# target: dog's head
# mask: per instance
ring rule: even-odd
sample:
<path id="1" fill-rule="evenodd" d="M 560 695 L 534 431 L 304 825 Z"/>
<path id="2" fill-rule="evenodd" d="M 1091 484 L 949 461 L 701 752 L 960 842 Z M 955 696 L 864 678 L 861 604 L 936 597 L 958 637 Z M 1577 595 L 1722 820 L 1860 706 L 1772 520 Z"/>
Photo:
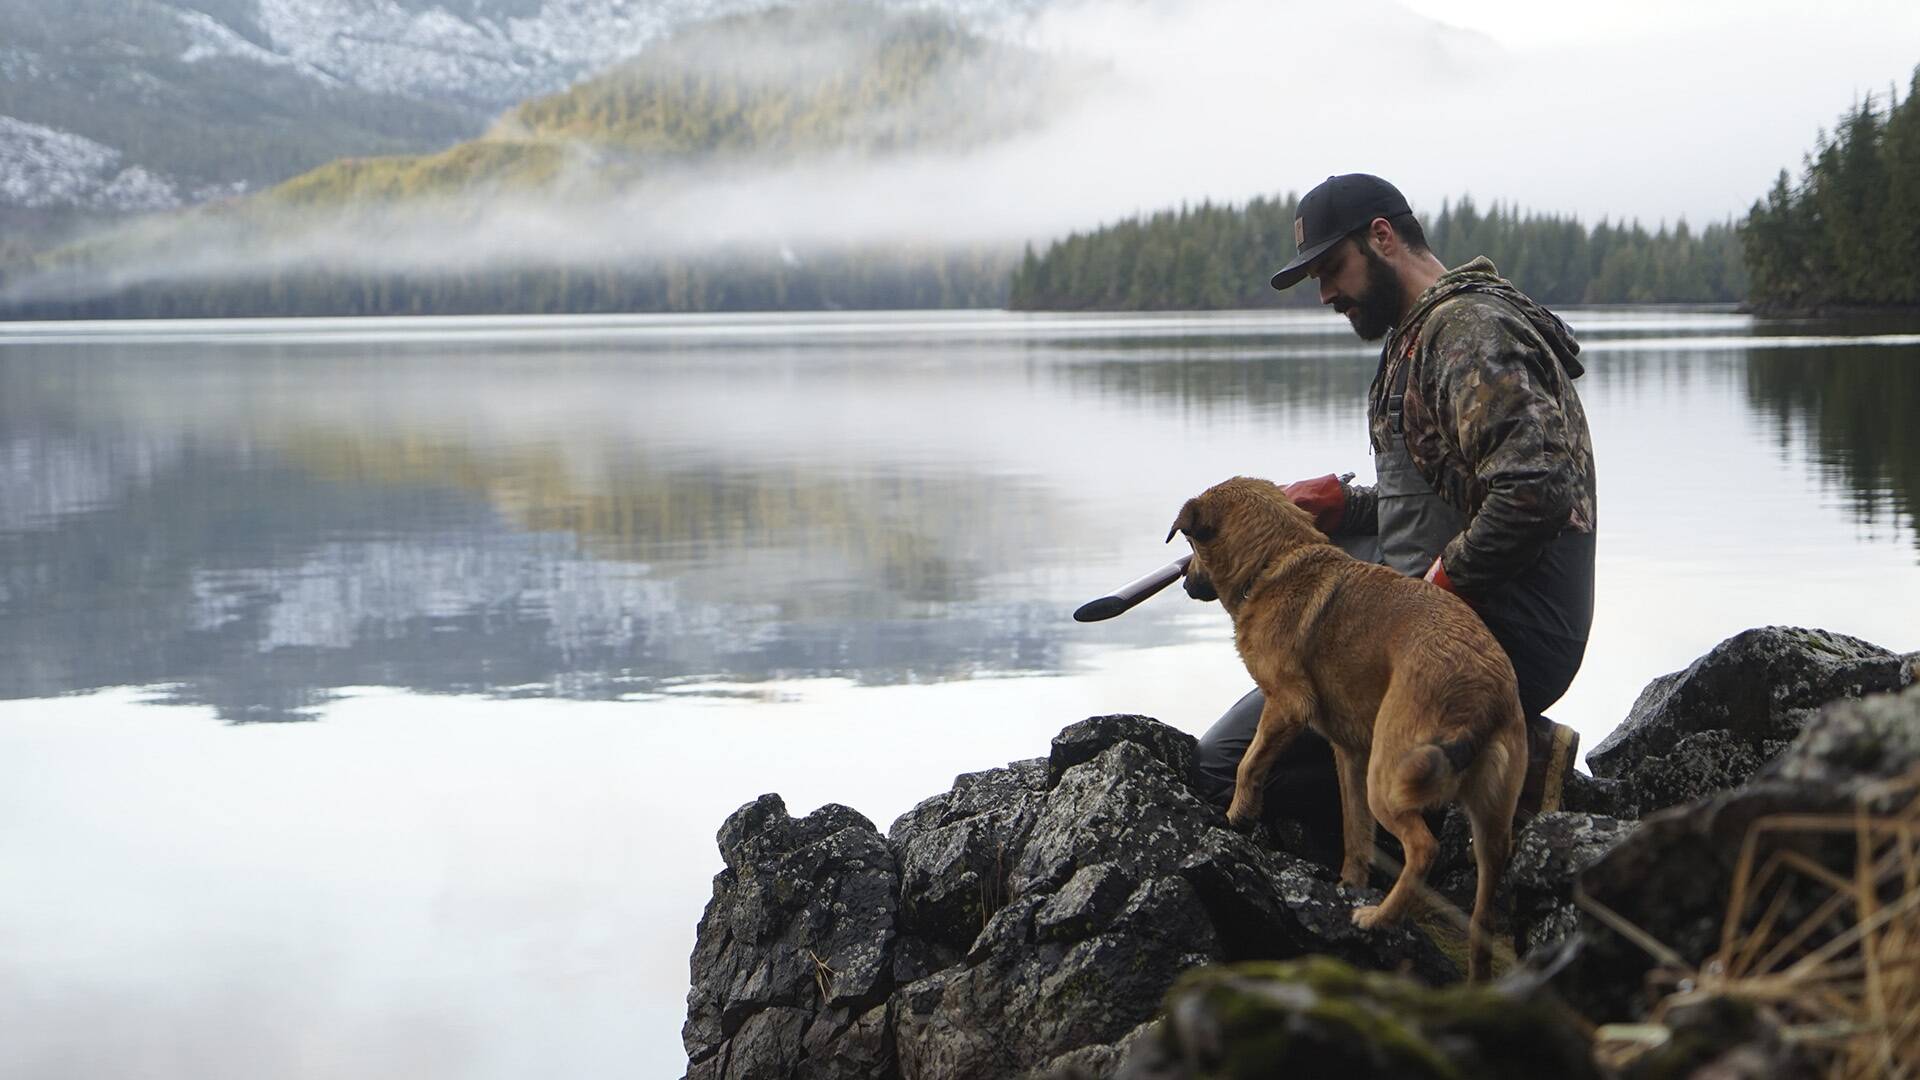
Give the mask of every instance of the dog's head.
<path id="1" fill-rule="evenodd" d="M 1186 571 L 1184 586 L 1191 597 L 1201 600 L 1218 599 L 1223 592 L 1232 595 L 1277 556 L 1303 543 L 1325 543 L 1325 537 L 1315 528 L 1311 514 L 1290 502 L 1279 486 L 1267 480 L 1235 476 L 1212 487 L 1185 502 L 1166 536 L 1169 543 L 1176 533 L 1186 535 L 1195 553 Z"/>

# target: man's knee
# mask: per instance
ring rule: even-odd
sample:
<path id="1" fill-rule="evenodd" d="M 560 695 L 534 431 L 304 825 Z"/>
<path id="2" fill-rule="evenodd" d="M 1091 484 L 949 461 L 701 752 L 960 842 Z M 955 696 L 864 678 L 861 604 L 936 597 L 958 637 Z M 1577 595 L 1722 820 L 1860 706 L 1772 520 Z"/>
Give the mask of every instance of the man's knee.
<path id="1" fill-rule="evenodd" d="M 1525 627 L 1516 626 L 1492 619 L 1486 622 L 1513 665 L 1522 706 L 1531 721 L 1561 698 L 1570 686 L 1582 663 L 1587 642 Z"/>
<path id="2" fill-rule="evenodd" d="M 1259 718 L 1264 705 L 1264 696 L 1255 688 L 1233 705 L 1200 737 L 1195 762 L 1196 781 L 1203 795 L 1211 801 L 1223 805 L 1230 800 L 1234 789 L 1239 763 L 1257 730 Z"/>

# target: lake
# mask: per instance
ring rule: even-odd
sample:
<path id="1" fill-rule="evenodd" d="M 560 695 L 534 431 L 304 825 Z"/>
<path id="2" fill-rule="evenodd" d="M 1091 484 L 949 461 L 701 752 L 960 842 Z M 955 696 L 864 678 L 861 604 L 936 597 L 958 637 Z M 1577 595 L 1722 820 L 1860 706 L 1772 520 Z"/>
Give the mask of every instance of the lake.
<path id="1" fill-rule="evenodd" d="M 1362 407 L 1376 355 L 1329 312 L 1073 316 L 925 312 L 741 316 L 0 324 L 0 1031 L 0 1076 L 676 1076 L 693 929 L 720 863 L 712 837 L 730 810 L 772 790 L 796 813 L 842 801 L 885 826 L 960 773 L 1044 754 L 1055 731 L 1089 714 L 1140 711 L 1198 734 L 1247 687 L 1223 612 L 1171 590 L 1112 622 L 1074 624 L 1073 607 L 1174 557 L 1162 537 L 1185 498 L 1235 472 L 1289 479 L 1349 469 L 1371 478 Z M 1596 746 L 1646 684 L 1744 628 L 1772 623 L 1825 627 L 1901 650 L 1920 649 L 1920 335 L 1912 325 L 1760 322 L 1720 310 L 1570 309 L 1591 373 L 1578 383 L 1595 436 L 1600 498 L 1598 613 L 1585 669 L 1553 714 Z"/>

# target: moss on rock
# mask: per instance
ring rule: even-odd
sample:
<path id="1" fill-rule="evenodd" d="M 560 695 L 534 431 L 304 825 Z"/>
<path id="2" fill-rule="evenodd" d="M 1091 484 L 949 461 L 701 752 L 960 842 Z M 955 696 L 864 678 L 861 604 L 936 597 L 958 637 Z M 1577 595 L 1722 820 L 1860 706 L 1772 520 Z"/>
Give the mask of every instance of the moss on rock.
<path id="1" fill-rule="evenodd" d="M 1517 998 L 1496 988 L 1459 986 L 1435 990 L 1405 976 L 1361 971 L 1331 957 L 1311 957 L 1295 961 L 1251 963 L 1202 969 L 1186 976 L 1169 993 L 1164 1021 L 1140 1043 L 1121 1075 L 1139 1080 L 1164 1077 L 1250 1078 L 1283 1075 L 1337 1075 L 1345 1080 L 1390 1077 L 1454 1080 L 1551 1075 L 1561 1080 L 1596 1077 L 1588 1042 L 1562 1008 L 1542 998 Z"/>

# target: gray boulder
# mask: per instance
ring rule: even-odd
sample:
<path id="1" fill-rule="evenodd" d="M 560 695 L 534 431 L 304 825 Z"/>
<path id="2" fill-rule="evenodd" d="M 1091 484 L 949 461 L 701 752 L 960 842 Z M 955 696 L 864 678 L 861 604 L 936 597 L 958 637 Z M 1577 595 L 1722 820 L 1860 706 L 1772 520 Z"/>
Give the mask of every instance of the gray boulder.
<path id="1" fill-rule="evenodd" d="M 1628 781 L 1599 777 L 1576 771 L 1568 775 L 1563 791 L 1561 811 L 1595 814 L 1618 818 L 1636 818 L 1638 814 L 1631 785 Z"/>
<path id="2" fill-rule="evenodd" d="M 1522 955 L 1557 944 L 1574 930 L 1578 921 L 1572 893 L 1576 876 L 1628 836 L 1637 823 L 1589 813 L 1559 812 L 1537 815 L 1518 832 L 1503 885 L 1510 900 L 1516 949 Z"/>
<path id="3" fill-rule="evenodd" d="M 1115 1041 L 1152 1015 L 1167 987 L 1181 970 L 1208 959 L 1218 948 L 1203 911 L 1178 879 L 1155 873 L 1156 863 L 1170 857 L 1163 847 L 1201 829 L 1205 812 L 1167 768 L 1137 743 L 1121 740 L 1089 762 L 1065 770 L 1011 864 L 1006 905 L 993 913 L 960 962 L 901 989 L 894 1035 L 903 1073 L 910 1076 L 1001 1077 L 1017 1075 L 1079 1048 Z"/>
<path id="4" fill-rule="evenodd" d="M 868 819 L 845 806 L 829 805 L 795 821 L 777 795 L 766 795 L 732 814 L 717 836 L 725 868 L 715 879 L 713 895 L 702 917 L 691 962 L 692 983 L 683 1038 L 689 1057 L 689 1078 L 793 1076 L 807 1049 L 836 1043 L 888 1000 L 892 987 L 892 952 L 896 933 L 898 884 L 893 853 Z"/>
<path id="5" fill-rule="evenodd" d="M 1912 659 L 1858 639 L 1828 631 L 1774 626 L 1749 630 L 1723 641 L 1684 670 L 1655 679 L 1642 692 L 1624 721 L 1586 756 L 1595 777 L 1624 783 L 1626 791 L 1613 795 L 1618 810 L 1642 815 L 1740 785 L 1801 731 L 1823 705 L 1838 699 L 1900 689 L 1914 681 Z"/>
<path id="6" fill-rule="evenodd" d="M 1185 781 L 1191 744 L 1131 721 L 1103 726 L 1105 747 L 1087 758 L 1089 728 L 1069 728 L 1057 745 L 1072 764 L 1056 761 L 1058 778 L 1010 870 L 1007 905 L 995 913 L 960 963 L 900 989 L 895 1038 L 903 1075 L 951 1078 L 1019 1076 L 1073 1065 L 1084 1070 L 1153 1017 L 1176 976 L 1191 968 L 1238 955 L 1293 956 L 1333 949 L 1375 968 L 1407 965 L 1438 979 L 1458 977 L 1449 959 L 1422 937 L 1404 930 L 1368 934 L 1351 927 L 1353 897 L 1344 895 L 1313 866 L 1226 829 L 1217 811 L 1200 800 Z"/>
<path id="7" fill-rule="evenodd" d="M 898 953 L 896 974 L 904 984 L 957 961 L 986 926 L 989 917 L 1006 902 L 1013 854 L 1022 850 L 1037 818 L 1048 783 L 1047 759 L 1031 759 L 1003 768 L 961 775 L 950 792 L 926 800 L 894 822 L 888 840 L 898 858 L 901 882 L 901 929 L 911 942 Z"/>
<path id="8" fill-rule="evenodd" d="M 1055 738 L 1047 761 L 1049 786 L 1058 783 L 1067 769 L 1093 759 L 1118 742 L 1131 742 L 1141 747 L 1184 782 L 1191 776 L 1197 751 L 1197 739 L 1152 718 L 1131 714 L 1092 717 L 1064 728 Z"/>
<path id="9" fill-rule="evenodd" d="M 1651 815 L 1579 875 L 1580 886 L 1592 899 L 1638 927 L 1688 965 L 1699 966 L 1718 950 L 1741 849 L 1755 821 L 1775 814 L 1827 814 L 1852 810 L 1856 795 L 1867 785 L 1920 768 L 1920 686 L 1896 693 L 1838 702 L 1824 709 L 1797 739 L 1742 787 Z M 1644 984 L 1653 962 L 1644 951 L 1584 911 L 1553 983 L 1574 1007 L 1597 1022 L 1639 1018 L 1653 1002 Z M 1755 850 L 1760 862 L 1788 844 L 1842 876 L 1851 875 L 1855 856 L 1851 836 L 1768 832 Z M 1809 912 L 1790 905 L 1779 912 L 1779 925 L 1790 926 Z"/>
<path id="10" fill-rule="evenodd" d="M 1365 899 L 1334 884 L 1330 871 L 1232 830 L 1189 784 L 1195 740 L 1155 720 L 1127 716 L 1092 718 L 1063 730 L 1048 757 L 967 775 L 896 820 L 884 841 L 857 813 L 832 806 L 795 821 L 771 794 L 735 812 L 719 834 L 725 865 L 699 929 L 686 1029 L 690 1077 L 978 1078 L 1056 1075 L 1106 1076 L 1157 1014 L 1168 989 L 1183 972 L 1211 963 L 1332 953 L 1359 967 L 1410 971 L 1438 983 L 1460 977 L 1448 954 L 1416 930 L 1361 931 L 1351 925 L 1351 910 Z"/>

